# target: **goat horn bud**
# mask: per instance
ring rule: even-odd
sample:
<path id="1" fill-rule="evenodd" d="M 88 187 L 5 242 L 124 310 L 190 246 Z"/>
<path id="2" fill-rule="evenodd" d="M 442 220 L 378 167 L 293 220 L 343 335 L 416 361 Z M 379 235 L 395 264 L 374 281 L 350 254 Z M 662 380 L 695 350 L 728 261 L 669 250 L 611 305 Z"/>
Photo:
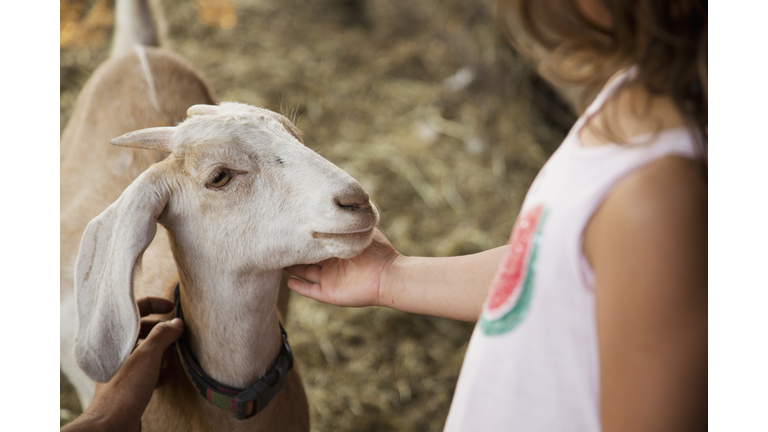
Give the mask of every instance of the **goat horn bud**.
<path id="1" fill-rule="evenodd" d="M 186 115 L 189 117 L 197 115 L 214 115 L 218 114 L 219 107 L 214 105 L 197 104 L 192 106 L 187 110 Z"/>
<path id="2" fill-rule="evenodd" d="M 171 152 L 171 139 L 176 127 L 156 127 L 154 128 L 149 128 L 127 133 L 110 141 L 110 144 L 117 146 L 126 147 L 159 150 Z"/>

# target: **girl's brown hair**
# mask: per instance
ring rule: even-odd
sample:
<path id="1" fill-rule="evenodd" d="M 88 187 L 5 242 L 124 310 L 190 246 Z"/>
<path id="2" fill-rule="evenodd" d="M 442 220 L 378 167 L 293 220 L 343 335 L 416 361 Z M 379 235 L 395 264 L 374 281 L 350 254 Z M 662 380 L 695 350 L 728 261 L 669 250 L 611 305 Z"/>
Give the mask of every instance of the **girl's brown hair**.
<path id="1" fill-rule="evenodd" d="M 506 35 L 517 49 L 538 57 L 544 52 L 543 71 L 562 81 L 587 85 L 585 98 L 591 95 L 622 67 L 637 65 L 637 74 L 633 82 L 644 86 L 651 95 L 668 95 L 690 124 L 700 132 L 705 146 L 707 139 L 707 0 L 592 0 L 602 5 L 610 18 L 610 27 L 605 27 L 587 18 L 574 0 L 498 0 L 499 14 Z"/>

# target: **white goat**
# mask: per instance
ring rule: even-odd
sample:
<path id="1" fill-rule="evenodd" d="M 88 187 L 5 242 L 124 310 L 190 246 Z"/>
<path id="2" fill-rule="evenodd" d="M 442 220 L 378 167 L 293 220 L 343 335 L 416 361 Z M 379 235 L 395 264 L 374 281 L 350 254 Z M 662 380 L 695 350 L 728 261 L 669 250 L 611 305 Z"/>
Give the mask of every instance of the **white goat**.
<path id="1" fill-rule="evenodd" d="M 72 118 L 62 137 L 61 202 L 61 367 L 76 387 L 83 406 L 89 405 L 95 385 L 76 368 L 75 361 L 89 378 L 102 382 L 111 379 L 129 355 L 139 331 L 139 318 L 135 298 L 149 295 L 170 298 L 178 280 L 190 349 L 203 369 L 215 380 L 233 387 L 247 388 L 270 368 L 282 347 L 276 306 L 281 269 L 288 265 L 356 255 L 370 243 L 379 216 L 356 180 L 303 145 L 295 127 L 283 115 L 241 104 L 197 105 L 189 109 L 190 118 L 175 127 L 151 127 L 180 122 L 188 105 L 214 103 L 211 90 L 197 71 L 172 53 L 150 48 L 140 48 L 112 57 L 95 72 L 82 92 Z M 202 398 L 186 374 L 156 390 L 142 420 L 144 430 L 308 430 L 308 404 L 296 368 L 288 372 L 285 386 L 261 413 L 243 422 Z M 145 150 L 126 149 L 105 145 L 109 139 L 122 134 L 113 144 Z M 182 369 L 178 356 L 174 358 L 175 368 Z M 136 271 L 143 255 L 142 272 Z"/>

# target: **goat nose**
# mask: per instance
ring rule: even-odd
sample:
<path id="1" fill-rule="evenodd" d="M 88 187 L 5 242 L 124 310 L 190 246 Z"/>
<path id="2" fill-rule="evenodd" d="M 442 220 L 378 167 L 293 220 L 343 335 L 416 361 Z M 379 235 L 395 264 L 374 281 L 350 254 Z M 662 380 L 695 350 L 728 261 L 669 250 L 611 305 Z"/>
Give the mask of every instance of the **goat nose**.
<path id="1" fill-rule="evenodd" d="M 344 191 L 335 197 L 335 203 L 343 209 L 350 210 L 355 210 L 369 207 L 369 195 L 358 185 L 354 185 L 349 187 Z"/>

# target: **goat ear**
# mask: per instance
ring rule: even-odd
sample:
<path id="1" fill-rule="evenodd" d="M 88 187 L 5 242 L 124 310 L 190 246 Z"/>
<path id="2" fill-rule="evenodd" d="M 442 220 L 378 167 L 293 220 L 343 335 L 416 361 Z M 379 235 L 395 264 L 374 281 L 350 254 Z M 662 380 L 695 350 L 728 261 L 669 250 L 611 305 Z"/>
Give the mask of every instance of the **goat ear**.
<path id="1" fill-rule="evenodd" d="M 146 149 L 159 150 L 171 152 L 171 139 L 176 129 L 175 127 L 156 127 L 154 128 L 149 128 L 127 133 L 110 141 L 110 144 L 123 147 L 139 148 Z"/>
<path id="2" fill-rule="evenodd" d="M 277 113 L 273 113 L 277 119 L 283 126 L 286 130 L 288 132 L 293 136 L 300 142 L 304 145 L 304 142 L 301 136 L 301 132 L 298 129 L 289 119 L 282 115 Z"/>
<path id="3" fill-rule="evenodd" d="M 186 115 L 189 117 L 197 115 L 214 115 L 218 114 L 219 107 L 214 105 L 198 104 L 192 106 L 187 110 Z"/>
<path id="4" fill-rule="evenodd" d="M 78 322 L 78 328 L 75 344 L 75 357 L 77 365 L 90 378 L 98 382 L 106 382 L 114 376 L 130 354 L 138 337 L 140 317 L 133 293 L 133 273 L 144 252 L 155 236 L 157 219 L 167 204 L 170 195 L 164 169 L 156 165 L 139 176 L 112 205 L 88 224 L 82 237 L 75 270 L 75 288 Z"/>

